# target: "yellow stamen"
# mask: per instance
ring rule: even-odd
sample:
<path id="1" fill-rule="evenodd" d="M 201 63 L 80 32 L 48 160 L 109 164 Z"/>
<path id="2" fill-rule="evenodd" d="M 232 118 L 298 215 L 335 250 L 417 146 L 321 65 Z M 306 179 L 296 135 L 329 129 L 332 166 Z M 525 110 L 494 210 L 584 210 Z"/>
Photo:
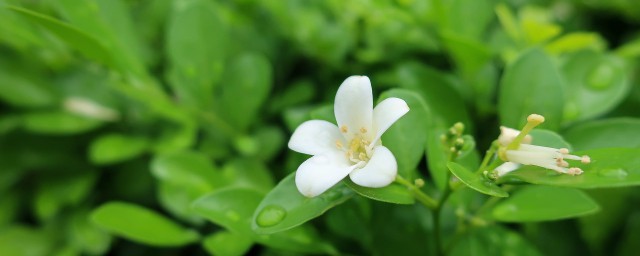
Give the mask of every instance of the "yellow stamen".
<path id="1" fill-rule="evenodd" d="M 348 129 L 346 125 L 342 125 L 340 129 L 342 133 L 347 133 L 348 131 Z"/>

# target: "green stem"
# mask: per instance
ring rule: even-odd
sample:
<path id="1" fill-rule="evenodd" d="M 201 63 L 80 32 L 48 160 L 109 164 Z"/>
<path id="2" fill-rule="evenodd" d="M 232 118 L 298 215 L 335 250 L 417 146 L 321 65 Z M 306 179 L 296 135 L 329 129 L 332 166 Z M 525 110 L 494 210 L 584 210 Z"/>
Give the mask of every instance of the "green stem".
<path id="1" fill-rule="evenodd" d="M 480 166 L 477 170 L 476 173 L 476 175 L 482 173 L 485 169 L 496 152 L 499 147 L 499 143 L 496 139 L 495 141 L 493 141 L 489 149 L 488 149 Z"/>
<path id="2" fill-rule="evenodd" d="M 436 243 L 437 249 L 437 255 L 444 255 L 444 247 L 442 239 L 442 231 L 440 221 L 443 207 L 446 202 L 453 191 L 452 184 L 450 184 L 451 174 L 450 172 L 447 172 L 446 179 L 447 177 L 447 185 L 440 199 L 434 212 L 433 217 L 435 232 L 434 238 Z M 457 156 L 457 152 L 449 152 L 448 162 L 455 162 Z"/>
<path id="3" fill-rule="evenodd" d="M 424 193 L 421 189 L 411 182 L 399 175 L 397 175 L 395 181 L 400 184 L 405 186 L 410 190 L 412 191 L 414 196 L 417 200 L 428 208 L 432 210 L 436 209 L 438 205 L 438 203 L 432 198 L 428 195 Z"/>

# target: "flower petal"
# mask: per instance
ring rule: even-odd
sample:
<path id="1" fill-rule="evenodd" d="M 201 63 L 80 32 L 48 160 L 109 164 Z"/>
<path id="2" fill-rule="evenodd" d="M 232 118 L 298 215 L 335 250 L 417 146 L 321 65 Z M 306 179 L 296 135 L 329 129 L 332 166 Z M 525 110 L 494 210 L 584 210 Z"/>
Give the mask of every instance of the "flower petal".
<path id="1" fill-rule="evenodd" d="M 372 157 L 364 167 L 360 169 L 357 169 L 350 173 L 350 177 L 353 182 L 361 186 L 377 188 L 386 186 L 395 180 L 397 172 L 397 162 L 390 150 L 383 146 L 377 146 L 373 149 L 374 151 Z"/>
<path id="2" fill-rule="evenodd" d="M 500 177 L 506 174 L 519 168 L 520 166 L 521 165 L 516 163 L 510 162 L 506 162 L 502 164 L 495 169 L 497 176 Z"/>
<path id="3" fill-rule="evenodd" d="M 314 156 L 302 163 L 297 170 L 295 179 L 296 185 L 300 193 L 307 197 L 314 197 L 319 195 L 327 190 L 336 184 L 349 174 L 355 167 L 355 165 L 350 165 L 342 151 L 330 151 L 323 154 Z"/>
<path id="4" fill-rule="evenodd" d="M 400 118 L 406 114 L 410 110 L 407 104 L 404 100 L 397 98 L 387 98 L 381 102 L 374 108 L 373 113 L 373 128 L 375 132 L 375 138 L 371 141 L 376 142 L 388 128 Z"/>
<path id="5" fill-rule="evenodd" d="M 288 147 L 293 150 L 302 153 L 312 155 L 318 155 L 331 150 L 337 150 L 337 144 L 338 142 L 343 145 L 345 144 L 344 138 L 335 124 L 322 120 L 311 120 L 303 123 L 296 128 L 288 144 Z"/>
<path id="6" fill-rule="evenodd" d="M 352 139 L 354 135 L 359 133 L 363 127 L 365 132 L 370 131 L 372 127 L 373 105 L 373 100 L 371 84 L 369 78 L 365 76 L 351 76 L 344 81 L 340 86 L 337 92 L 334 105 L 334 111 L 338 125 L 347 140 Z"/>

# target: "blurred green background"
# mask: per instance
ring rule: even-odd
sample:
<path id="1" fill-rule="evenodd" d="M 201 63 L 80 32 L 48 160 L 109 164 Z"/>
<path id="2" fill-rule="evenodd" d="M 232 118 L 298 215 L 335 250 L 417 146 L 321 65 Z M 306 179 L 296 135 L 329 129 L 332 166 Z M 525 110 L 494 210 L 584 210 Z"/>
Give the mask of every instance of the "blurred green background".
<path id="1" fill-rule="evenodd" d="M 333 99 L 339 84 L 349 75 L 368 75 L 373 82 L 375 98 L 390 87 L 412 90 L 430 106 L 430 131 L 445 129 L 460 120 L 465 123 L 477 140 L 478 153 L 486 149 L 501 125 L 519 127 L 528 113 L 539 112 L 548 118 L 544 128 L 560 133 L 578 150 L 606 147 L 640 147 L 640 85 L 637 74 L 640 52 L 640 3 L 634 0 L 536 1 L 514 0 L 385 0 L 373 1 L 219 0 L 0 0 L 0 255 L 239 255 L 248 253 L 266 255 L 330 254 L 373 255 L 427 255 L 432 253 L 430 213 L 420 206 L 396 206 L 355 198 L 299 229 L 268 239 L 231 224 L 209 222 L 190 208 L 191 203 L 207 193 L 236 186 L 254 188 L 259 199 L 307 158 L 286 148 L 286 142 L 295 128 L 305 120 L 331 118 Z M 469 231 L 459 242 L 453 254 L 498 255 L 632 255 L 640 250 L 640 190 L 633 187 L 587 191 L 601 206 L 600 213 L 572 220 L 500 226 L 494 225 Z M 423 136 L 418 135 L 414 165 L 434 191 L 439 177 L 429 177 L 430 163 Z M 452 234 L 457 214 L 482 198 L 452 201 L 444 221 Z M 239 195 L 228 204 L 247 199 L 241 211 L 253 214 L 255 195 Z M 229 213 L 226 219 L 242 218 Z"/>

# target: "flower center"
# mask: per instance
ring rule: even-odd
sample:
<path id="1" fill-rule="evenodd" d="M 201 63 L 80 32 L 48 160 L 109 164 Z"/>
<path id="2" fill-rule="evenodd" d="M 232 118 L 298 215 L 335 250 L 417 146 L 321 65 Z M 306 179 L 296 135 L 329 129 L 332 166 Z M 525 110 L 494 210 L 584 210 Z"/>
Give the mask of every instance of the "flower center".
<path id="1" fill-rule="evenodd" d="M 361 128 L 357 134 L 352 138 L 344 148 L 340 141 L 336 141 L 336 146 L 341 150 L 345 151 L 345 155 L 348 160 L 355 164 L 363 162 L 368 162 L 372 156 L 372 152 L 371 141 L 365 135 L 367 131 L 365 128 Z M 341 130 L 344 134 L 348 131 L 347 127 L 343 126 Z"/>

